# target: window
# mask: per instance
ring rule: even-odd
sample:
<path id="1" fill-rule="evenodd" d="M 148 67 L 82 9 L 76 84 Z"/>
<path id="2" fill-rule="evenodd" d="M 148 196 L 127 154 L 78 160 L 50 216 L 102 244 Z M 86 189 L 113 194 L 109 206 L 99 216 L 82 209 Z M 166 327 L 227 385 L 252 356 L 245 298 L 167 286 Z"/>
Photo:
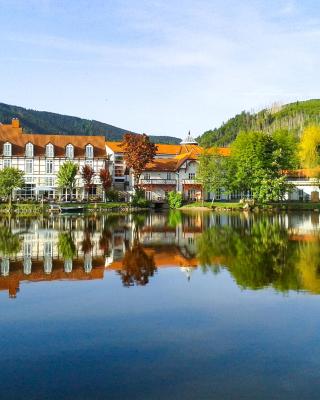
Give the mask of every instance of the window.
<path id="1" fill-rule="evenodd" d="M 5 142 L 7 143 L 4 143 L 3 151 L 3 155 L 6 156 L 11 156 L 12 154 L 12 147 L 11 143 Z"/>
<path id="2" fill-rule="evenodd" d="M 195 173 L 189 173 L 189 180 L 194 180 L 195 178 Z"/>
<path id="3" fill-rule="evenodd" d="M 45 180 L 45 186 L 53 187 L 55 184 L 54 177 L 46 177 Z"/>
<path id="4" fill-rule="evenodd" d="M 50 143 L 46 145 L 46 157 L 54 157 L 54 148 L 53 144 Z"/>
<path id="5" fill-rule="evenodd" d="M 46 174 L 52 174 L 53 172 L 53 160 L 46 160 Z"/>
<path id="6" fill-rule="evenodd" d="M 3 166 L 4 168 L 11 167 L 11 159 L 4 159 L 3 162 Z"/>
<path id="7" fill-rule="evenodd" d="M 33 161 L 32 159 L 29 159 L 25 160 L 25 173 L 28 174 L 32 174 L 33 172 Z"/>
<path id="8" fill-rule="evenodd" d="M 89 144 L 86 147 L 86 158 L 93 158 L 93 146 Z"/>
<path id="9" fill-rule="evenodd" d="M 170 180 L 172 179 L 172 175 L 169 171 L 167 174 L 167 179 Z"/>
<path id="10" fill-rule="evenodd" d="M 144 176 L 145 181 L 146 180 L 150 180 L 151 178 L 151 177 L 150 173 L 145 173 Z"/>
<path id="11" fill-rule="evenodd" d="M 93 169 L 93 160 L 87 160 L 86 159 L 85 164 L 88 165 Z"/>
<path id="12" fill-rule="evenodd" d="M 66 158 L 73 159 L 74 157 L 74 148 L 72 144 L 68 144 L 66 147 Z"/>
<path id="13" fill-rule="evenodd" d="M 26 157 L 33 157 L 34 153 L 34 147 L 32 143 L 27 143 L 25 147 L 25 153 Z"/>

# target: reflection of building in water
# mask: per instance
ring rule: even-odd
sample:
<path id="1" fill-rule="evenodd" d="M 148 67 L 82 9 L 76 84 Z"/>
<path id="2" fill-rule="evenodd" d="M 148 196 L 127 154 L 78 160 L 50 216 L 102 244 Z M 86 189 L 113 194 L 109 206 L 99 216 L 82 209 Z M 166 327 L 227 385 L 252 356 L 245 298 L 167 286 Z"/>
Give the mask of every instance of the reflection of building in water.
<path id="1" fill-rule="evenodd" d="M 10 297 L 16 297 L 21 282 L 35 282 L 61 280 L 68 280 L 73 281 L 84 280 L 103 279 L 104 273 L 103 259 L 96 258 L 92 260 L 92 268 L 87 272 L 84 267 L 83 260 L 73 260 L 71 271 L 66 272 L 65 264 L 63 260 L 52 260 L 50 271 L 46 270 L 46 265 L 45 267 L 46 260 L 36 260 L 30 259 L 31 262 L 30 269 L 26 272 L 24 261 L 10 261 L 10 273 L 3 275 L 1 267 L 0 287 L 0 291 L 4 290 L 8 290 Z"/>
<path id="2" fill-rule="evenodd" d="M 20 248 L 13 257 L 3 254 L 0 263 L 0 290 L 8 290 L 11 297 L 15 297 L 17 291 L 22 281 L 36 282 L 41 281 L 64 280 L 86 280 L 103 278 L 105 259 L 105 253 L 101 245 L 101 231 L 104 223 L 104 219 L 99 219 L 62 217 L 45 220 L 30 220 L 24 219 L 11 221 L 12 235 L 19 235 L 21 242 Z M 3 225 L 0 229 L 7 229 Z M 63 234 L 63 244 L 61 239 Z"/>
<path id="3" fill-rule="evenodd" d="M 148 283 L 148 277 L 156 268 L 177 267 L 190 279 L 192 272 L 201 262 L 203 267 L 208 266 L 228 267 L 234 254 L 222 250 L 214 247 L 222 232 L 231 238 L 238 232 L 238 241 L 251 237 L 253 230 L 263 238 L 263 234 L 269 231 L 268 226 L 278 226 L 285 230 L 284 238 L 291 243 L 290 251 L 298 246 L 296 267 L 302 287 L 311 288 L 313 292 L 320 292 L 320 280 L 318 281 L 318 258 L 317 246 L 319 242 L 319 215 L 315 213 L 295 214 L 264 214 L 232 213 L 220 214 L 211 212 L 203 213 L 192 213 L 170 212 L 169 214 L 155 213 L 116 216 L 109 215 L 102 217 L 78 217 L 62 216 L 36 220 L 20 219 L 12 219 L 9 230 L 8 222 L 0 220 L 0 242 L 9 235 L 17 235 L 21 240 L 18 250 L 6 253 L 2 250 L 9 246 L 0 246 L 1 255 L 0 264 L 0 290 L 8 290 L 10 295 L 14 298 L 21 282 L 28 281 L 32 282 L 58 280 L 102 279 L 104 268 L 111 271 L 116 270 L 127 283 L 138 282 Z M 214 237 L 209 235 L 206 241 L 206 234 L 215 231 L 218 236 Z M 143 263 L 144 269 L 138 270 Z M 138 261 L 133 263 L 132 257 Z"/>

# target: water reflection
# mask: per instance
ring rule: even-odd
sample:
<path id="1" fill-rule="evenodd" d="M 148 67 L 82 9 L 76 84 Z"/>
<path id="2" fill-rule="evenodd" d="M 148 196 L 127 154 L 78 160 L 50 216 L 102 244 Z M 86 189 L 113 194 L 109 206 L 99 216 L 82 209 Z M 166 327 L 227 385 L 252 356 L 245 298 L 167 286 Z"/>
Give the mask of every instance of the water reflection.
<path id="1" fill-rule="evenodd" d="M 22 281 L 80 280 L 103 279 L 106 271 L 115 271 L 124 286 L 145 285 L 151 282 L 160 267 L 179 267 L 189 280 L 194 269 L 201 268 L 204 273 L 211 272 L 216 274 L 223 269 L 227 269 L 235 281 L 242 288 L 256 289 L 271 287 L 282 292 L 304 290 L 316 294 L 320 293 L 320 246 L 319 213 L 291 214 L 228 214 L 171 212 L 167 214 L 156 213 L 124 215 L 120 216 L 110 215 L 95 217 L 63 216 L 37 220 L 19 219 L 8 221 L 4 219 L 0 221 L 0 251 L 1 263 L 0 290 L 7 290 L 11 298 L 16 296 Z"/>

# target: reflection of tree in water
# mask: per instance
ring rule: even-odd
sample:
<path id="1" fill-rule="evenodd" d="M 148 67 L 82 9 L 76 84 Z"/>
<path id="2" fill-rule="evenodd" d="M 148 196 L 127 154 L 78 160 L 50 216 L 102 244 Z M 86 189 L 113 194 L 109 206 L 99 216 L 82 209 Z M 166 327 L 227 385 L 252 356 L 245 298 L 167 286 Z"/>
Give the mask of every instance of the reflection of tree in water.
<path id="1" fill-rule="evenodd" d="M 110 230 L 104 229 L 103 230 L 99 239 L 99 247 L 103 252 L 104 257 L 109 255 L 110 253 L 110 248 L 112 235 Z"/>
<path id="2" fill-rule="evenodd" d="M 217 273 L 217 266 L 222 265 L 227 268 L 240 286 L 246 288 L 257 289 L 269 285 L 273 285 L 276 289 L 284 291 L 291 289 L 296 290 L 300 288 L 300 284 L 299 275 L 295 267 L 297 256 L 294 244 L 289 242 L 288 232 L 285 228 L 278 224 L 267 219 L 262 220 L 254 223 L 251 228 L 243 228 L 233 229 L 229 226 L 216 226 L 211 228 L 202 234 L 197 241 L 197 256 L 204 270 L 213 268 Z"/>
<path id="3" fill-rule="evenodd" d="M 93 244 L 91 240 L 91 235 L 89 230 L 85 230 L 83 239 L 81 243 L 81 249 L 84 254 L 86 254 L 90 253 L 93 248 Z"/>
<path id="4" fill-rule="evenodd" d="M 21 247 L 21 240 L 18 234 L 13 234 L 9 228 L 4 226 L 3 225 L 0 229 L 0 256 L 3 257 L 8 257 L 12 256 L 16 254 L 20 251 Z"/>
<path id="5" fill-rule="evenodd" d="M 76 247 L 72 238 L 71 234 L 66 232 L 60 232 L 58 238 L 58 248 L 59 252 L 63 258 L 63 259 L 68 260 L 72 260 L 76 253 Z"/>
<path id="6" fill-rule="evenodd" d="M 153 276 L 156 270 L 155 262 L 153 256 L 147 255 L 142 246 L 137 240 L 135 240 L 132 247 L 128 248 L 123 259 L 122 265 L 122 269 L 119 273 L 121 276 L 122 281 L 124 286 L 145 285 L 149 282 L 149 277 Z"/>

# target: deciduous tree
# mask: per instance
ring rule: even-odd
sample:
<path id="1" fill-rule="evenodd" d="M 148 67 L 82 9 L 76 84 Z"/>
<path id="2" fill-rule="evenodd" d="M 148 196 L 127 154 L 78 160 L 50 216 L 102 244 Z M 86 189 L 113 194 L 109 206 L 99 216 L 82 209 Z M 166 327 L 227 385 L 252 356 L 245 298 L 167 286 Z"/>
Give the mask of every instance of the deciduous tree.
<path id="1" fill-rule="evenodd" d="M 72 200 L 72 191 L 75 185 L 77 172 L 78 172 L 78 165 L 71 161 L 66 161 L 65 163 L 60 166 L 57 176 L 57 181 L 58 185 L 60 188 L 69 189 L 70 193 L 70 200 Z"/>
<path id="2" fill-rule="evenodd" d="M 310 126 L 304 130 L 301 138 L 300 145 L 299 154 L 301 162 L 304 168 L 314 168 L 320 164 L 319 150 L 320 142 L 320 127 L 316 126 Z"/>
<path id="3" fill-rule="evenodd" d="M 81 176 L 84 182 L 84 186 L 88 199 L 89 194 L 89 190 L 93 187 L 93 180 L 95 173 L 93 169 L 90 165 L 86 164 L 82 167 L 81 172 Z"/>
<path id="4" fill-rule="evenodd" d="M 99 176 L 104 192 L 105 196 L 105 200 L 107 197 L 107 193 L 110 189 L 112 184 L 112 178 L 108 168 L 104 168 L 99 170 Z"/>
<path id="5" fill-rule="evenodd" d="M 9 203 L 11 207 L 12 196 L 12 193 L 14 189 L 21 188 L 24 184 L 24 173 L 20 170 L 16 168 L 8 167 L 6 167 L 0 171 L 0 192 L 1 196 L 3 196 L 9 199 Z"/>
<path id="6" fill-rule="evenodd" d="M 123 141 L 121 145 L 123 149 L 124 153 L 124 159 L 127 166 L 129 168 L 133 171 L 134 183 L 135 188 L 139 188 L 139 181 L 141 174 L 145 168 L 147 164 L 153 160 L 156 154 L 157 146 L 153 143 L 152 143 L 147 135 L 126 134 Z"/>
<path id="7" fill-rule="evenodd" d="M 219 154 L 217 148 L 208 152 L 206 152 L 199 156 L 199 161 L 198 168 L 196 176 L 196 180 L 202 185 L 203 190 L 213 193 L 213 197 L 212 201 L 214 201 L 216 193 L 223 188 L 226 189 L 227 184 L 226 175 L 226 166 L 227 159 L 223 156 Z"/>

